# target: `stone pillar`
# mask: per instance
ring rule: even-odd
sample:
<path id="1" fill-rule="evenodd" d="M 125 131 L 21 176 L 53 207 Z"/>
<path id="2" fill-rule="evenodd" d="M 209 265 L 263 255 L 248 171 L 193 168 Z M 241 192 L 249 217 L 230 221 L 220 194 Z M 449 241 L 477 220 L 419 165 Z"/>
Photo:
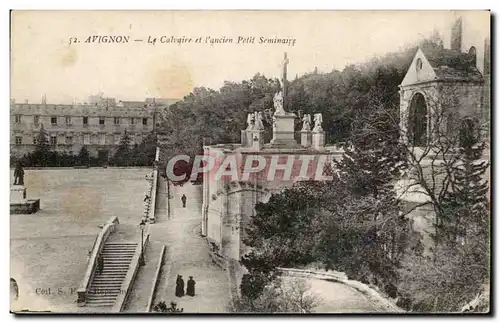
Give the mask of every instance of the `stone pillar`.
<path id="1" fill-rule="evenodd" d="M 301 130 L 301 146 L 302 146 L 306 148 L 310 146 L 311 146 L 312 140 L 312 135 L 310 130 Z"/>
<path id="2" fill-rule="evenodd" d="M 248 145 L 247 133 L 247 130 L 241 130 L 241 144 L 244 148 L 245 147 Z"/>
<path id="3" fill-rule="evenodd" d="M 252 138 L 252 143 L 251 147 L 255 150 L 261 150 L 264 144 L 264 140 L 263 136 L 264 132 L 263 130 L 253 130 L 253 131 L 248 133 L 250 133 L 250 138 Z"/>
<path id="4" fill-rule="evenodd" d="M 284 114 L 274 114 L 273 135 L 273 139 L 271 140 L 271 144 L 276 145 L 295 145 L 297 144 L 294 137 L 294 132 L 296 115 L 293 113 L 288 113 Z"/>
<path id="5" fill-rule="evenodd" d="M 313 131 L 312 134 L 312 144 L 313 148 L 319 150 L 324 148 L 325 138 L 325 134 L 323 130 L 318 130 L 320 131 Z"/>

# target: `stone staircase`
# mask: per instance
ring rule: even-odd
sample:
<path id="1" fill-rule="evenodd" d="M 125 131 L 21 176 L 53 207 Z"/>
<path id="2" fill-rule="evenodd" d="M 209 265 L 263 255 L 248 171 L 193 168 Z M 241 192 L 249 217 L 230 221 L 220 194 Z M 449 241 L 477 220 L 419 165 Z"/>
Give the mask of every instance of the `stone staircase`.
<path id="1" fill-rule="evenodd" d="M 90 307 L 112 307 L 114 304 L 117 297 L 121 291 L 121 287 L 124 279 L 129 269 L 130 264 L 138 245 L 137 243 L 123 242 L 106 242 L 101 254 L 104 261 L 104 267 L 101 274 L 95 273 L 87 297 L 86 305 Z"/>

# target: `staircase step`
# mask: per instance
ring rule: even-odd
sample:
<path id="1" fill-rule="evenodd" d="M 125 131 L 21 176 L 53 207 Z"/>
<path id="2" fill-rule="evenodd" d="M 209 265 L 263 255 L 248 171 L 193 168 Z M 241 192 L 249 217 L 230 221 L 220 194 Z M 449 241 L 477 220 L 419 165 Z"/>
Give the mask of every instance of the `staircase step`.
<path id="1" fill-rule="evenodd" d="M 100 282 L 95 282 L 97 283 L 93 285 L 91 290 L 96 290 L 103 289 L 104 286 L 106 290 L 109 286 L 109 288 L 118 288 L 122 285 L 122 281 L 98 281 Z"/>
<path id="2" fill-rule="evenodd" d="M 136 245 L 139 243 L 135 242 L 106 242 L 105 245 Z"/>
<path id="3" fill-rule="evenodd" d="M 113 304 L 115 301 L 117 297 L 115 296 L 111 298 L 88 298 L 86 301 L 89 303 L 95 303 L 93 304 L 100 303 L 104 303 Z"/>
<path id="4" fill-rule="evenodd" d="M 135 249 L 134 251 L 128 252 L 112 252 L 104 251 L 104 252 L 100 254 L 105 257 L 114 256 L 127 257 L 131 257 L 136 253 Z"/>
<path id="5" fill-rule="evenodd" d="M 119 282 L 121 283 L 124 277 L 105 277 L 97 279 L 96 278 L 95 282 L 100 283 L 112 283 Z"/>
<path id="6" fill-rule="evenodd" d="M 101 250 L 103 251 L 116 252 L 129 252 L 134 251 L 138 248 L 137 247 L 129 248 L 114 248 L 116 247 L 111 248 L 105 247 Z"/>
<path id="7" fill-rule="evenodd" d="M 102 290 L 98 292 L 94 293 L 90 293 L 90 291 L 87 295 L 87 297 L 94 298 L 104 299 L 109 298 L 116 298 L 116 297 L 120 292 L 120 290 L 118 289 L 116 290 L 109 290 L 111 291 L 106 290 Z"/>
<path id="8" fill-rule="evenodd" d="M 115 296 L 120 293 L 120 287 L 111 287 L 107 288 L 99 288 L 95 289 L 95 291 L 90 290 L 87 295 L 89 295 L 93 297 L 102 297 L 104 298 L 110 296 Z"/>
<path id="9" fill-rule="evenodd" d="M 114 305 L 115 301 L 109 301 L 107 300 L 103 302 L 100 302 L 96 300 L 91 300 L 87 301 L 86 305 L 90 307 L 111 307 Z"/>
<path id="10" fill-rule="evenodd" d="M 113 303 L 87 303 L 86 305 L 89 307 L 94 307 L 105 308 L 109 308 L 113 306 L 114 305 L 114 301 Z"/>

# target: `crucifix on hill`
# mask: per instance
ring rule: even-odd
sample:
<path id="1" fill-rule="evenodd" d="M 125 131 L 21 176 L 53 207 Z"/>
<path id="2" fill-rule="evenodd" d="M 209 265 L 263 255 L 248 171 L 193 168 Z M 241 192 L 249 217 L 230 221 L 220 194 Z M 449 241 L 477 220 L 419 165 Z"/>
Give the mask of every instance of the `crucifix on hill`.
<path id="1" fill-rule="evenodd" d="M 282 93 L 283 99 L 283 108 L 286 112 L 287 104 L 287 66 L 289 62 L 288 57 L 287 59 L 287 54 L 285 51 L 284 55 L 284 59 L 282 63 L 283 67 L 282 76 L 282 89 L 283 95 Z"/>

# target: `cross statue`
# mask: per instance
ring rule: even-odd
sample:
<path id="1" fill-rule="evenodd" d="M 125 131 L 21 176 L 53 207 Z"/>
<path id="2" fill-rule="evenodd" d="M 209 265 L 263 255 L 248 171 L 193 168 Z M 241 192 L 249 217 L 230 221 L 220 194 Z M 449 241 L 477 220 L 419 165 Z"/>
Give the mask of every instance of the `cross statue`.
<path id="1" fill-rule="evenodd" d="M 282 63 L 283 67 L 282 79 L 283 89 L 282 88 L 283 96 L 283 107 L 286 112 L 287 104 L 287 66 L 289 62 L 288 57 L 287 59 L 287 54 L 285 51 L 284 55 L 284 59 Z"/>

